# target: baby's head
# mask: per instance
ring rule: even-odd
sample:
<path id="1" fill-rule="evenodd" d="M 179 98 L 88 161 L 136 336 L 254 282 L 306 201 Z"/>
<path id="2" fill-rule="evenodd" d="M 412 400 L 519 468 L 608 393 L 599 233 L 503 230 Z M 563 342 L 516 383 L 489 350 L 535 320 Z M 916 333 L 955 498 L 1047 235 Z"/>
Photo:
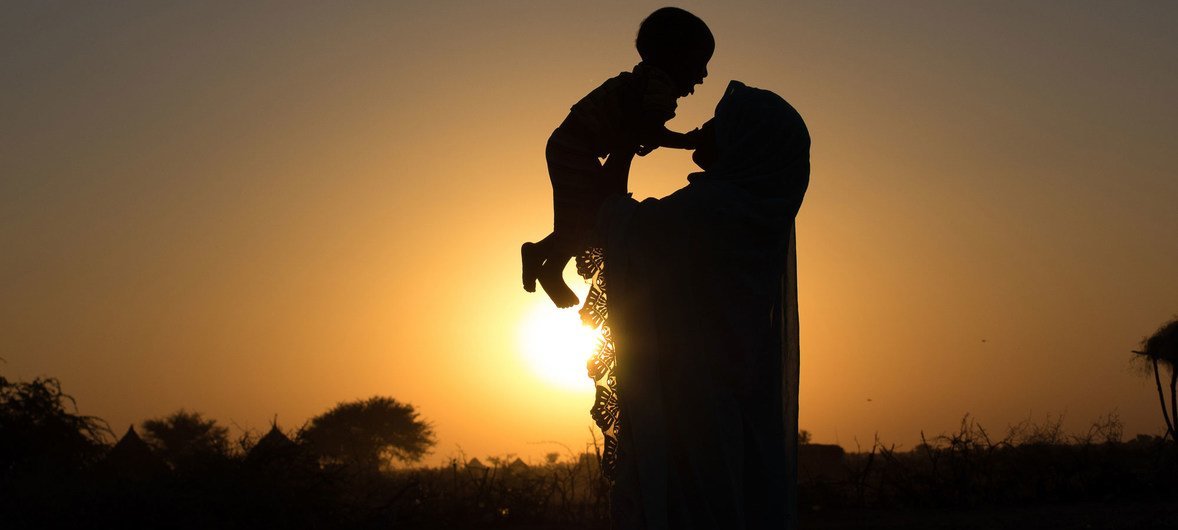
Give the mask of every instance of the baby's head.
<path id="1" fill-rule="evenodd" d="M 707 74 L 706 66 L 714 51 L 715 43 L 711 32 L 703 21 L 686 10 L 673 7 L 665 7 L 655 11 L 641 23 L 636 40 L 636 47 L 643 61 L 666 71 L 678 85 L 682 97 L 693 92 L 694 86 L 702 83 Z"/>

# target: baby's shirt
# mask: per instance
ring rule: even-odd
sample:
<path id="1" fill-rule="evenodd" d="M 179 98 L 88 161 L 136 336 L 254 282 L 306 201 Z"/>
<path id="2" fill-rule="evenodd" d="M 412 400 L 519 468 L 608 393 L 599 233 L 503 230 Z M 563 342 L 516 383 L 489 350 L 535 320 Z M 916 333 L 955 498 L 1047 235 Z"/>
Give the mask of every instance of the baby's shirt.
<path id="1" fill-rule="evenodd" d="M 580 146 L 601 157 L 619 148 L 632 149 L 638 145 L 651 143 L 652 138 L 643 138 L 655 133 L 669 120 L 674 117 L 677 106 L 678 92 L 671 77 L 662 69 L 640 62 L 631 72 L 624 72 L 606 81 L 571 107 L 570 113 L 562 127 L 569 126 L 578 133 L 580 142 L 588 144 Z"/>

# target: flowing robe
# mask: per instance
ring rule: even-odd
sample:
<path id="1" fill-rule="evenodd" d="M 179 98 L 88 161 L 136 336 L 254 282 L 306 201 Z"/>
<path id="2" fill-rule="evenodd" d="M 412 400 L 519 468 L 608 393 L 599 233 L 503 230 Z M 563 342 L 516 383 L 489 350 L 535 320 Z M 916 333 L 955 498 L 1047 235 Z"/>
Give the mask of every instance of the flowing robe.
<path id="1" fill-rule="evenodd" d="M 610 503 L 616 527 L 628 529 L 796 528 L 798 337 L 794 220 L 808 184 L 810 139 L 804 123 L 795 110 L 776 94 L 732 82 L 715 111 L 718 159 L 708 171 L 691 175 L 689 185 L 666 197 L 639 202 L 627 197 L 612 198 L 600 210 L 597 233 L 603 252 L 600 286 L 605 295 L 603 319 L 612 339 L 610 369 L 598 380 L 599 398 L 593 414 L 600 425 L 616 424 L 606 450 L 617 449 Z"/>

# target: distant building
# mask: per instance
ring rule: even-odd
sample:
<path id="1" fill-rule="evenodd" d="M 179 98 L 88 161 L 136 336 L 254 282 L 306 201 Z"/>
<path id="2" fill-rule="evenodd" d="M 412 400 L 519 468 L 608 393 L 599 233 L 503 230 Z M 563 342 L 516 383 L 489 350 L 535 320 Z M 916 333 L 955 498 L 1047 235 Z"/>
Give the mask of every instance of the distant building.
<path id="1" fill-rule="evenodd" d="M 478 470 L 487 469 L 487 466 L 481 462 L 478 458 L 471 458 L 470 462 L 467 462 L 465 466 L 467 469 L 471 469 Z"/>
<path id="2" fill-rule="evenodd" d="M 843 478 L 846 472 L 844 461 L 846 451 L 838 445 L 828 444 L 803 444 L 798 446 L 798 471 L 800 480 L 835 480 Z"/>
<path id="3" fill-rule="evenodd" d="M 245 458 L 245 464 L 250 466 L 265 467 L 280 467 L 288 469 L 292 467 L 313 467 L 314 459 L 298 444 L 285 435 L 274 423 L 269 431 L 250 449 Z"/>
<path id="4" fill-rule="evenodd" d="M 133 479 L 142 479 L 166 472 L 168 468 L 167 464 L 163 461 L 137 433 L 132 424 L 124 435 L 108 453 L 99 466 L 102 473 L 116 478 Z"/>
<path id="5" fill-rule="evenodd" d="M 526 471 L 529 467 L 522 459 L 517 457 L 514 461 L 507 465 L 507 469 L 512 472 L 517 472 Z"/>

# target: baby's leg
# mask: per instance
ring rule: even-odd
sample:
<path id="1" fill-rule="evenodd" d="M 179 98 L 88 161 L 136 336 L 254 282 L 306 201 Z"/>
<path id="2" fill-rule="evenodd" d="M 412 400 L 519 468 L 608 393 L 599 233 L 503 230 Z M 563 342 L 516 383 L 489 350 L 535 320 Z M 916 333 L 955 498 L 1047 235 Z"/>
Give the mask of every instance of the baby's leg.
<path id="1" fill-rule="evenodd" d="M 553 251 L 540 268 L 538 279 L 541 286 L 556 306 L 562 308 L 572 307 L 578 303 L 579 299 L 563 280 L 563 270 L 573 256 L 570 254 Z M 552 245 L 553 249 L 558 245 Z"/>
<path id="2" fill-rule="evenodd" d="M 536 283 L 546 256 L 551 252 L 554 234 L 550 234 L 543 239 L 535 243 L 529 242 L 525 242 L 521 247 L 522 275 L 523 287 L 528 293 L 535 292 Z"/>
<path id="3" fill-rule="evenodd" d="M 541 267 L 537 278 L 541 286 L 556 305 L 563 308 L 577 304 L 578 298 L 563 280 L 563 271 L 568 262 L 582 246 L 578 244 L 586 235 L 588 226 L 587 222 L 595 212 L 593 202 L 602 178 L 602 166 L 594 149 L 590 148 L 592 139 L 567 120 L 549 138 L 545 153 L 553 195 L 553 235 L 545 239 L 550 243 L 543 255 L 545 260 Z"/>

